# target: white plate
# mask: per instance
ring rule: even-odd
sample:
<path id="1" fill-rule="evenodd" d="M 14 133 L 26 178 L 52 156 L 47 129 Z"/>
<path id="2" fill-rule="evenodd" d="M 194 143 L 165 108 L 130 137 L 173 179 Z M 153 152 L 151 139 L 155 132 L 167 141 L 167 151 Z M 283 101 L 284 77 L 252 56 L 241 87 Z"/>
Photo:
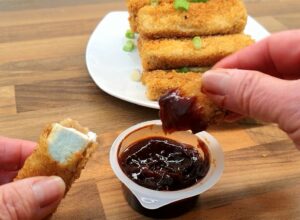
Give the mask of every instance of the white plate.
<path id="1" fill-rule="evenodd" d="M 140 60 L 137 49 L 130 53 L 124 52 L 122 48 L 126 41 L 125 32 L 129 29 L 128 16 L 128 12 L 111 12 L 105 16 L 95 29 L 89 40 L 86 51 L 86 61 L 88 70 L 93 80 L 102 90 L 111 95 L 120 99 L 139 105 L 156 109 L 159 109 L 159 104 L 155 101 L 151 101 L 147 99 L 145 94 L 146 90 L 142 83 L 133 81 L 131 78 L 131 74 L 134 69 L 142 69 Z M 266 37 L 270 34 L 265 28 L 249 16 L 246 28 L 245 33 L 250 35 L 257 41 Z"/>

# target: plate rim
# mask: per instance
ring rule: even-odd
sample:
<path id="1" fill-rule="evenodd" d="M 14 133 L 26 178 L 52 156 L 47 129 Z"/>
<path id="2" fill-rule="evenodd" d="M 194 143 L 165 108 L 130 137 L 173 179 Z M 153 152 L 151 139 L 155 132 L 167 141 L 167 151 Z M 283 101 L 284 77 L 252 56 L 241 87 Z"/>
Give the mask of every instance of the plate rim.
<path id="1" fill-rule="evenodd" d="M 94 35 L 103 21 L 104 20 L 109 16 L 113 15 L 114 14 L 120 14 L 127 13 L 127 15 L 129 15 L 127 11 L 112 11 L 103 16 L 103 17 L 98 23 L 94 29 L 91 35 L 89 36 L 87 45 L 85 51 L 85 59 L 86 65 L 88 72 L 89 75 L 97 86 L 103 91 L 109 95 L 127 102 L 137 105 L 149 108 L 155 109 L 159 109 L 159 106 L 157 101 L 153 101 L 149 100 L 148 102 L 142 102 L 133 98 L 131 98 L 125 97 L 119 94 L 112 92 L 111 91 L 105 84 L 101 84 L 98 80 L 96 80 L 92 73 L 91 67 L 90 66 L 90 62 L 88 58 L 88 53 L 89 49 L 91 46 Z"/>

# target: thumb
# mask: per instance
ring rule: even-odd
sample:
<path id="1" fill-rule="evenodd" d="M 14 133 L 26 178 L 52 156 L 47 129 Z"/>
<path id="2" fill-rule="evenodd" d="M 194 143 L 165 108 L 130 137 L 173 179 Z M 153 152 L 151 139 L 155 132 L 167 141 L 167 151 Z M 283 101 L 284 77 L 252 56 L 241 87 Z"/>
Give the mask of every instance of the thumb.
<path id="1" fill-rule="evenodd" d="M 65 184 L 60 177 L 34 177 L 26 179 L 7 184 L 0 187 L 0 219 L 42 219 L 54 212 L 60 201 L 63 198 L 65 190 Z"/>
<path id="2" fill-rule="evenodd" d="M 278 123 L 281 128 L 288 133 L 295 142 L 300 145 L 300 95 L 299 90 L 300 84 L 300 80 L 292 81 L 288 81 L 279 79 L 259 72 L 253 71 L 233 69 L 218 69 L 209 71 L 204 74 L 202 79 L 203 85 L 203 91 L 217 104 L 227 109 L 237 113 L 270 122 Z"/>

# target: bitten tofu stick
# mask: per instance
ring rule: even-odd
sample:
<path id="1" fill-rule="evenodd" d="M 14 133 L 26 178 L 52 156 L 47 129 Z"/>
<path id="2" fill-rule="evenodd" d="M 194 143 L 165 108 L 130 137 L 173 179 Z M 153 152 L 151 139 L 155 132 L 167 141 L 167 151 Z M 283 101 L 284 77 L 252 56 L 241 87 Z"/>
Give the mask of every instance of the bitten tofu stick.
<path id="1" fill-rule="evenodd" d="M 145 71 L 160 69 L 174 69 L 184 67 L 195 67 L 212 66 L 221 59 L 237 51 L 250 45 L 254 42 L 249 35 L 241 34 L 236 34 L 232 35 L 201 37 L 201 48 L 196 49 L 193 43 L 192 39 L 165 39 L 151 40 L 143 38 L 139 39 L 138 47 L 143 67 Z"/>
<path id="2" fill-rule="evenodd" d="M 40 137 L 37 148 L 29 158 L 25 162 L 24 167 L 19 171 L 15 180 L 21 179 L 34 176 L 54 176 L 52 175 L 60 176 L 64 181 L 66 185 L 66 189 L 65 193 L 67 193 L 73 183 L 80 175 L 81 171 L 85 166 L 90 156 L 98 145 L 97 140 L 97 135 L 86 128 L 82 127 L 78 122 L 71 119 L 66 119 L 59 123 L 53 123 L 44 129 Z"/>
<path id="3" fill-rule="evenodd" d="M 166 3 L 155 6 L 148 5 L 143 7 L 138 11 L 137 24 L 138 31 L 141 36 L 153 39 L 157 38 L 182 37 L 187 37 L 211 35 L 230 34 L 239 33 L 244 30 L 247 20 L 247 12 L 242 0 L 209 0 L 206 2 L 190 3 L 189 9 L 186 11 L 175 9 L 172 3 Z"/>

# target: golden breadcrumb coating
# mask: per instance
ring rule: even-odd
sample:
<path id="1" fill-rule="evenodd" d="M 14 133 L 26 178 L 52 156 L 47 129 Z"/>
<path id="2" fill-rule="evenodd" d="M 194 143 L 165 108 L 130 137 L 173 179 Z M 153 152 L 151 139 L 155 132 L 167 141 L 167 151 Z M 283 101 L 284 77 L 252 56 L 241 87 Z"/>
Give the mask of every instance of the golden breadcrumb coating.
<path id="1" fill-rule="evenodd" d="M 131 29 L 132 30 L 135 32 L 137 32 L 137 15 L 139 10 L 143 7 L 151 4 L 151 0 L 126 0 L 126 2 L 129 14 L 129 21 Z M 175 0 L 159 0 L 158 3 L 158 4 L 167 3 L 171 3 Z"/>
<path id="2" fill-rule="evenodd" d="M 242 0 L 209 0 L 205 3 L 202 2 L 198 3 L 190 3 L 190 7 L 187 11 L 175 10 L 173 4 L 160 4 L 157 6 L 148 5 L 143 7 L 138 11 L 137 22 L 138 31 L 141 35 L 141 36 L 154 39 L 155 38 L 182 37 L 188 37 L 209 35 L 228 34 L 240 33 L 244 30 L 247 19 L 247 12 Z"/>
<path id="3" fill-rule="evenodd" d="M 130 25 L 132 31 L 137 32 L 137 14 L 139 10 L 140 9 L 146 5 L 150 4 L 150 0 L 126 0 L 127 8 L 128 8 L 129 18 L 128 18 Z"/>
<path id="4" fill-rule="evenodd" d="M 17 176 L 14 180 L 22 179 L 35 176 L 60 176 L 64 181 L 66 185 L 65 195 L 70 188 L 72 184 L 80 175 L 82 170 L 85 166 L 88 160 L 98 145 L 98 142 L 90 142 L 87 146 L 82 153 L 76 153 L 71 156 L 66 163 L 62 164 L 58 162 L 53 159 L 48 151 L 48 136 L 50 135 L 52 128 L 52 123 L 43 130 L 40 136 L 37 148 L 29 158 L 25 162 L 23 168 L 19 171 Z M 88 129 L 81 126 L 78 122 L 71 119 L 66 119 L 59 123 L 62 126 L 76 129 L 76 130 L 86 134 L 88 131 Z"/>
<path id="5" fill-rule="evenodd" d="M 151 100 L 157 100 L 163 95 L 167 92 L 171 90 L 179 90 L 181 95 L 185 97 L 196 97 L 196 105 L 200 106 L 203 113 L 203 120 L 210 124 L 214 124 L 219 122 L 223 120 L 226 114 L 226 111 L 220 108 L 213 103 L 205 94 L 201 92 L 201 73 L 190 72 L 184 73 L 179 73 L 173 70 L 171 71 L 157 70 L 155 71 L 147 72 L 143 72 L 142 79 L 142 83 L 146 86 L 147 92 L 147 97 Z"/>
<path id="6" fill-rule="evenodd" d="M 195 82 L 199 80 L 200 78 L 200 73 L 189 72 L 187 73 L 178 73 L 175 71 L 170 71 L 156 70 L 158 71 L 143 72 L 142 77 L 142 82 L 146 87 L 146 93 L 147 97 L 151 100 L 157 100 L 164 94 L 168 91 L 173 89 L 185 87 L 189 88 L 190 87 L 195 86 Z"/>
<path id="7" fill-rule="evenodd" d="M 237 51 L 250 45 L 254 42 L 249 35 L 242 34 L 235 34 L 231 35 L 201 37 L 201 43 L 202 45 L 200 49 L 196 49 L 193 44 L 192 38 L 188 39 L 187 38 L 181 39 L 163 39 L 151 40 L 143 38 L 139 38 L 138 47 L 142 63 L 144 70 L 167 69 L 174 69 L 184 67 L 192 67 L 211 66 L 223 58 Z"/>

